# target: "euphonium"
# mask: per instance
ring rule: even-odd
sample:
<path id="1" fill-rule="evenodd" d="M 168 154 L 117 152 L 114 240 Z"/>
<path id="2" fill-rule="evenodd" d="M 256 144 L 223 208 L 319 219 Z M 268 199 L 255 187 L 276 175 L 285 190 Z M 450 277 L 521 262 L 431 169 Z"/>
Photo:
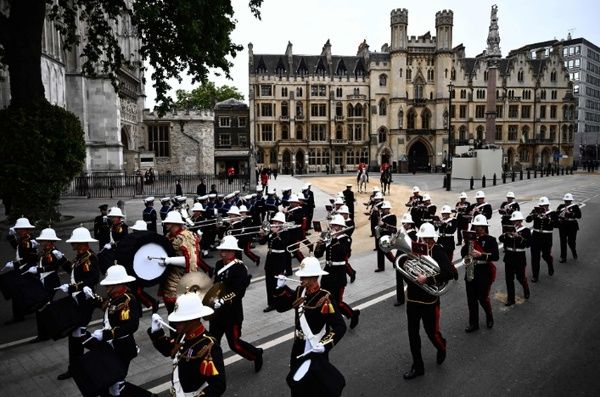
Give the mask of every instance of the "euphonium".
<path id="1" fill-rule="evenodd" d="M 449 285 L 448 281 L 438 285 L 419 284 L 417 281 L 418 276 L 421 275 L 428 277 L 434 276 L 440 273 L 440 269 L 438 264 L 434 259 L 429 256 L 421 256 L 413 254 L 411 245 L 413 241 L 406 235 L 400 231 L 395 235 L 395 248 L 404 253 L 396 258 L 394 265 L 397 271 L 401 273 L 406 278 L 433 296 L 440 296 L 447 292 Z"/>
<path id="2" fill-rule="evenodd" d="M 471 281 L 474 279 L 474 275 L 475 259 L 471 254 L 474 249 L 475 241 L 471 239 L 469 239 L 467 245 L 468 243 L 468 254 L 463 259 L 463 263 L 465 268 L 466 276 L 467 281 Z"/>

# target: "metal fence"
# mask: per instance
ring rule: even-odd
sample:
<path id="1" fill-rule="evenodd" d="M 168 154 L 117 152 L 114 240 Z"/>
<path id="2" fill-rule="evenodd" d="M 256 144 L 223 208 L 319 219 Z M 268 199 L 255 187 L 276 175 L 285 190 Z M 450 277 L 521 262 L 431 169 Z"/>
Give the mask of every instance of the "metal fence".
<path id="1" fill-rule="evenodd" d="M 233 177 L 196 174 L 185 174 L 177 175 L 171 174 L 158 176 L 152 180 L 145 180 L 144 175 L 118 175 L 84 176 L 76 177 L 62 193 L 63 197 L 71 196 L 93 198 L 131 197 L 142 196 L 152 196 L 159 197 L 176 195 L 176 181 L 181 180 L 183 194 L 193 196 L 197 194 L 197 187 L 204 178 L 208 194 L 211 189 L 211 185 L 215 185 L 217 192 L 226 194 L 237 190 L 244 192 L 251 190 L 249 174 Z"/>

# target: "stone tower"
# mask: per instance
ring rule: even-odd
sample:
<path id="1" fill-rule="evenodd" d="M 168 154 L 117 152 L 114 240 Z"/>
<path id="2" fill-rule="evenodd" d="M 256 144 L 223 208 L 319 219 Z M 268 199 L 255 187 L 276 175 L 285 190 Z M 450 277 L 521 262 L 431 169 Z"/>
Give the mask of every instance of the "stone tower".
<path id="1" fill-rule="evenodd" d="M 406 92 L 406 75 L 408 42 L 407 32 L 408 18 L 408 9 L 396 9 L 391 11 L 390 19 L 391 35 L 391 44 L 389 48 L 390 56 L 390 73 L 389 77 L 390 85 L 390 98 L 405 98 Z M 391 102 L 388 111 L 391 120 L 395 120 L 390 126 L 391 129 L 399 129 L 405 127 L 406 123 L 403 121 L 406 110 L 400 101 Z"/>
<path id="2" fill-rule="evenodd" d="M 436 51 L 450 51 L 452 48 L 452 40 L 453 18 L 453 10 L 443 10 L 437 12 L 435 17 L 436 19 L 436 40 L 437 38 L 436 47 Z"/>
<path id="3" fill-rule="evenodd" d="M 390 50 L 391 52 L 400 51 L 407 51 L 407 36 L 408 14 L 408 9 L 396 9 L 391 11 L 391 45 Z"/>
<path id="4" fill-rule="evenodd" d="M 499 45 L 500 41 L 497 12 L 498 8 L 497 5 L 493 5 L 491 9 L 490 24 L 487 42 L 488 46 L 485 54 L 487 59 L 488 77 L 487 85 L 486 122 L 485 141 L 491 144 L 495 143 L 496 121 L 497 114 L 496 111 L 496 94 L 497 72 L 497 67 L 498 61 L 501 57 L 501 53 Z"/>

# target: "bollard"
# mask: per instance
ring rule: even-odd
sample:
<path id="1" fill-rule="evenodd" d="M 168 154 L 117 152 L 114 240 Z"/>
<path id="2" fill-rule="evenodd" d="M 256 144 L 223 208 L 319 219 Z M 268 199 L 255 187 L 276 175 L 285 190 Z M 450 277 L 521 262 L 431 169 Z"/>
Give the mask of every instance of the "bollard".
<path id="1" fill-rule="evenodd" d="M 447 185 L 447 179 L 445 174 L 444 173 L 443 182 L 443 188 L 445 189 Z"/>
<path id="2" fill-rule="evenodd" d="M 474 180 L 473 175 L 470 179 L 470 190 L 473 190 L 474 188 Z"/>
<path id="3" fill-rule="evenodd" d="M 563 176 L 564 174 L 565 176 L 565 171 L 564 166 L 561 170 Z"/>
<path id="4" fill-rule="evenodd" d="M 506 182 L 506 174 L 504 171 L 502 174 L 502 183 L 505 184 Z"/>
<path id="5" fill-rule="evenodd" d="M 531 174 L 529 168 L 527 171 L 527 179 L 529 180 L 531 178 Z"/>
<path id="6" fill-rule="evenodd" d="M 496 173 L 494 173 L 493 176 L 493 186 L 496 186 L 497 182 Z"/>
<path id="7" fill-rule="evenodd" d="M 486 186 L 486 178 L 484 174 L 482 177 L 482 188 L 485 188 Z"/>
<path id="8" fill-rule="evenodd" d="M 538 168 L 534 169 L 534 179 L 537 178 L 537 169 Z"/>
<path id="9" fill-rule="evenodd" d="M 511 176 L 511 181 L 514 182 L 515 180 L 515 173 L 513 170 Z"/>
<path id="10" fill-rule="evenodd" d="M 551 171 L 551 176 L 554 176 L 554 166 Z"/>
<path id="11" fill-rule="evenodd" d="M 544 170 L 542 168 L 540 171 L 540 178 L 543 178 L 544 174 Z"/>

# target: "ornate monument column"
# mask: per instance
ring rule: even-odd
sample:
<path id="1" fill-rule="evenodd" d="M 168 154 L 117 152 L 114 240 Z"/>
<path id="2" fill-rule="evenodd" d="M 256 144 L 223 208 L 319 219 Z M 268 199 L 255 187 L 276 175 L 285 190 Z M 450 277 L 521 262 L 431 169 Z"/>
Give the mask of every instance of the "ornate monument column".
<path id="1" fill-rule="evenodd" d="M 486 124 L 485 141 L 489 144 L 495 143 L 496 121 L 496 91 L 497 73 L 498 61 L 501 57 L 501 53 L 499 45 L 500 41 L 497 12 L 498 8 L 497 5 L 493 5 L 491 11 L 491 18 L 487 42 L 488 46 L 485 54 L 487 61 L 487 70 L 488 74 L 487 85 Z"/>

